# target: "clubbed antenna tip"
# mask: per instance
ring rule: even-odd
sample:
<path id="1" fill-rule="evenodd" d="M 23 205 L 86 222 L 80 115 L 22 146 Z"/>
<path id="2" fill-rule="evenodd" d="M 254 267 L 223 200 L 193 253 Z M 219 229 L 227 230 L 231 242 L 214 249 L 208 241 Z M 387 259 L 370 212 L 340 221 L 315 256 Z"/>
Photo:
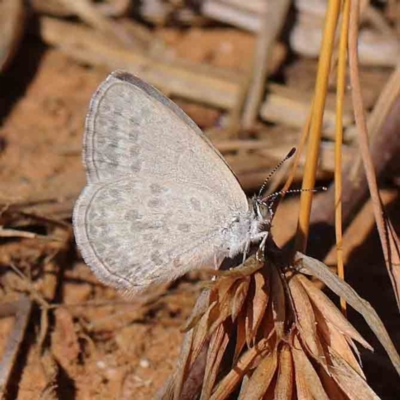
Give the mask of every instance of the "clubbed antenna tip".
<path id="1" fill-rule="evenodd" d="M 283 163 L 293 156 L 296 151 L 296 149 L 294 146 L 288 153 L 285 157 L 286 158 L 282 159 L 268 175 L 260 189 L 258 195 L 258 197 L 261 197 L 265 189 L 267 184 L 276 171 L 281 167 Z"/>
<path id="2" fill-rule="evenodd" d="M 289 152 L 285 158 L 285 160 L 289 159 L 290 158 L 295 154 L 296 150 L 296 149 L 294 146 Z"/>

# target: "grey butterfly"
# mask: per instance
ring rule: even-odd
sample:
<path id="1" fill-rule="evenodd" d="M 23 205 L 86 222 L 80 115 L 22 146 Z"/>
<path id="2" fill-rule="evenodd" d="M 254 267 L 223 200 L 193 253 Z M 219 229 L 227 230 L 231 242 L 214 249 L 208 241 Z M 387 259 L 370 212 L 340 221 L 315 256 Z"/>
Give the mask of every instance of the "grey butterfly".
<path id="1" fill-rule="evenodd" d="M 268 204 L 260 195 L 248 200 L 235 176 L 221 155 L 196 125 L 182 110 L 153 87 L 127 72 L 114 71 L 100 86 L 92 98 L 86 121 L 83 158 L 86 166 L 87 184 L 75 205 L 73 218 L 76 240 L 85 261 L 102 281 L 130 293 L 135 293 L 153 284 L 172 280 L 193 269 L 220 265 L 223 259 L 247 251 L 250 245 L 267 238 L 272 213 Z"/>

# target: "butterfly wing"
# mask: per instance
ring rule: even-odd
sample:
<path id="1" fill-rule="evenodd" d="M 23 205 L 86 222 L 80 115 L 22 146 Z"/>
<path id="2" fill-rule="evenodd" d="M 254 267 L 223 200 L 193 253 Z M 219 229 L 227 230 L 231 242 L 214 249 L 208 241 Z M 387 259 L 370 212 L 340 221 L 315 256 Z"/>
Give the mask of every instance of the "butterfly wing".
<path id="1" fill-rule="evenodd" d="M 123 71 L 113 71 L 99 87 L 92 98 L 86 121 L 83 158 L 86 166 L 87 178 L 89 182 L 127 174 L 132 172 L 136 175 L 145 174 L 150 165 L 143 165 L 144 161 L 156 157 L 164 157 L 169 169 L 173 171 L 174 159 L 180 152 L 182 145 L 198 143 L 201 148 L 208 147 L 226 166 L 224 173 L 230 184 L 233 177 L 237 180 L 224 158 L 197 126 L 178 106 L 153 87 L 131 74 Z M 201 153 L 197 158 L 202 159 Z M 193 134 L 199 137 L 195 139 Z M 125 146 L 123 150 L 120 144 Z"/>
<path id="2" fill-rule="evenodd" d="M 75 227 L 76 239 L 85 260 L 93 269 L 101 280 L 124 290 L 134 292 L 155 282 L 171 280 L 183 274 L 194 267 L 198 268 L 204 265 L 213 265 L 213 256 L 222 245 L 222 237 L 216 227 L 224 225 L 223 214 L 218 214 L 214 196 L 202 188 L 187 186 L 185 182 L 170 182 L 152 178 L 145 181 L 122 177 L 115 180 L 92 184 L 86 187 L 75 208 Z"/>
<path id="3" fill-rule="evenodd" d="M 101 85 L 93 97 L 87 119 L 84 146 L 84 159 L 87 169 L 88 186 L 84 189 L 74 209 L 74 226 L 77 243 L 86 262 L 103 281 L 129 291 L 137 291 L 151 283 L 173 279 L 191 269 L 212 262 L 217 249 L 223 245 L 221 231 L 236 213 L 248 211 L 247 199 L 237 180 L 217 150 L 211 145 L 191 119 L 155 89 L 129 74 L 118 72 L 110 75 Z"/>

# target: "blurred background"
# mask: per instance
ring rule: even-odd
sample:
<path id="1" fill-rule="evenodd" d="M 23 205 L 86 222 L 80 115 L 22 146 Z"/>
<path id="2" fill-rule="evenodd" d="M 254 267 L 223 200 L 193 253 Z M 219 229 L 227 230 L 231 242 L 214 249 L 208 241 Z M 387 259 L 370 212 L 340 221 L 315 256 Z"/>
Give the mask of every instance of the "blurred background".
<path id="1" fill-rule="evenodd" d="M 298 142 L 307 119 L 314 90 L 327 1 L 321 0 L 140 0 L 0 0 L 0 230 L 1 302 L 13 305 L 0 312 L 1 349 L 9 349 L 11 336 L 15 338 L 13 357 L 3 360 L 0 370 L 2 391 L 7 387 L 8 397 L 22 399 L 45 398 L 55 392 L 62 399 L 124 398 L 149 399 L 173 370 L 182 337 L 179 328 L 187 317 L 201 287 L 196 274 L 190 275 L 171 287 L 160 289 L 133 303 L 122 299 L 113 289 L 102 286 L 83 263 L 74 247 L 71 226 L 71 209 L 85 182 L 81 154 L 85 115 L 92 93 L 111 70 L 124 69 L 157 87 L 176 102 L 204 131 L 228 161 L 245 190 L 251 193 L 259 187 L 272 167 Z M 400 216 L 398 212 L 400 103 L 399 99 L 400 19 L 399 0 L 363 2 L 359 38 L 360 73 L 367 116 L 378 113 L 384 98 L 392 98 L 377 129 L 381 139 L 373 143 L 372 154 L 382 186 L 382 195 L 399 232 Z M 397 312 L 375 230 L 365 180 L 347 190 L 349 206 L 345 220 L 348 229 L 345 245 L 349 281 L 362 296 L 368 298 L 386 322 L 389 332 L 400 332 Z M 318 181 L 329 186 L 334 174 L 334 147 L 336 70 L 333 62 L 323 126 Z M 365 355 L 366 373 L 374 389 L 385 398 L 394 398 L 398 379 L 380 347 L 374 355 Z M 345 98 L 343 121 L 344 129 L 343 168 L 350 168 L 357 158 L 358 148 L 350 95 Z M 278 243 L 283 244 L 292 236 L 297 222 L 297 198 L 283 202 L 275 224 L 274 233 Z M 327 236 L 315 232 L 316 248 L 311 251 L 334 264 L 334 255 L 329 259 L 333 234 L 331 229 Z M 321 200 L 316 206 L 314 221 L 332 225 L 334 207 Z M 289 170 L 284 166 L 271 181 L 271 191 L 279 188 Z M 302 156 L 294 185 L 299 185 L 305 160 Z M 367 340 L 375 341 L 356 318 Z M 390 88 L 397 88 L 393 94 L 382 96 Z M 362 277 L 367 261 L 369 277 Z"/>

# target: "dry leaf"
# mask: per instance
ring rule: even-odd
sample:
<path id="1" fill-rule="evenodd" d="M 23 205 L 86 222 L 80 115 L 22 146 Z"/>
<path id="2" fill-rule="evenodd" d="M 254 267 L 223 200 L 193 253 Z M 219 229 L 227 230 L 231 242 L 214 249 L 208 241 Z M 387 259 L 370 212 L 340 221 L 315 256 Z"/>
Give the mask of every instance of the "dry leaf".
<path id="1" fill-rule="evenodd" d="M 321 334 L 326 343 L 328 356 L 333 353 L 340 354 L 343 359 L 355 370 L 359 374 L 365 378 L 364 374 L 359 363 L 350 347 L 349 343 L 344 335 L 337 330 L 330 322 L 325 320 L 321 314 L 317 310 L 316 317 L 317 318 L 318 330 Z"/>
<path id="2" fill-rule="evenodd" d="M 275 350 L 262 359 L 260 363 L 253 373 L 246 385 L 245 389 L 239 398 L 241 400 L 257 400 L 261 399 L 266 392 L 269 387 L 274 376 L 277 368 L 277 351 Z"/>
<path id="3" fill-rule="evenodd" d="M 52 334 L 51 343 L 51 347 L 53 355 L 62 366 L 67 369 L 69 364 L 77 361 L 81 351 L 80 349 L 78 337 L 76 333 L 75 327 L 71 313 L 66 308 L 59 308 L 54 312 L 55 320 L 55 328 Z"/>
<path id="4" fill-rule="evenodd" d="M 202 348 L 209 337 L 209 327 L 210 321 L 209 321 L 212 311 L 217 308 L 216 302 L 213 302 L 207 311 L 200 320 L 198 324 L 194 328 L 193 339 L 191 345 L 191 350 L 188 357 L 188 365 L 190 366 L 195 360 L 200 353 Z"/>
<path id="5" fill-rule="evenodd" d="M 246 342 L 246 329 L 245 322 L 246 316 L 244 310 L 241 314 L 240 312 L 237 322 L 237 330 L 236 341 L 234 357 L 234 362 L 235 364 Z"/>
<path id="6" fill-rule="evenodd" d="M 285 294 L 281 279 L 278 272 L 276 267 L 273 264 L 271 267 L 271 292 L 272 312 L 275 329 L 276 334 L 278 343 L 283 337 L 284 335 L 285 322 L 286 318 Z"/>
<path id="7" fill-rule="evenodd" d="M 368 385 L 366 381 L 355 371 L 339 356 L 332 355 L 333 366 L 329 368 L 335 380 L 339 385 L 348 398 L 352 400 L 360 400 L 379 399 L 379 398 Z"/>
<path id="8" fill-rule="evenodd" d="M 303 286 L 310 298 L 314 306 L 319 310 L 326 320 L 327 320 L 340 332 L 357 341 L 369 350 L 373 351 L 373 349 L 362 337 L 347 319 L 343 315 L 330 299 L 328 297 L 303 275 L 298 275 L 297 278 Z"/>
<path id="9" fill-rule="evenodd" d="M 201 400 L 228 400 L 240 390 L 239 399 L 277 399 L 288 400 L 295 396 L 299 399 L 345 399 L 352 378 L 360 388 L 359 393 L 365 393 L 368 398 L 373 398 L 356 357 L 357 351 L 353 339 L 368 347 L 369 345 L 323 293 L 301 274 L 293 275 L 293 270 L 287 267 L 287 276 L 275 265 L 266 265 L 262 271 L 257 263 L 247 263 L 239 271 L 224 271 L 209 288 L 209 296 L 202 296 L 208 307 L 196 305 L 197 309 L 191 316 L 193 326 L 188 333 L 177 371 L 166 386 L 164 399 L 191 399 L 201 394 Z M 359 303 L 364 304 L 362 299 L 353 294 Z M 331 281 L 338 285 L 335 279 L 330 277 Z M 350 390 L 351 397 L 356 395 Z"/>
<path id="10" fill-rule="evenodd" d="M 232 310 L 231 308 L 232 321 L 236 320 L 237 317 L 241 310 L 248 293 L 249 288 L 250 284 L 250 277 L 245 277 L 240 283 L 237 289 L 233 299 L 232 302 Z"/>
<path id="11" fill-rule="evenodd" d="M 200 294 L 200 295 L 188 319 L 185 324 L 181 329 L 184 332 L 186 332 L 193 328 L 199 321 L 205 313 L 207 310 L 209 306 L 209 302 L 210 292 L 209 290 L 203 290 Z"/>
<path id="12" fill-rule="evenodd" d="M 257 355 L 265 356 L 269 350 L 268 341 L 265 339 L 263 339 L 253 347 L 246 352 L 239 360 L 229 373 L 224 377 L 218 385 L 215 391 L 210 398 L 210 400 L 222 400 L 227 398 L 232 393 L 239 383 L 242 378 L 245 374 L 253 360 Z"/>
<path id="13" fill-rule="evenodd" d="M 291 278 L 289 282 L 289 287 L 293 300 L 297 318 L 296 324 L 300 334 L 301 339 L 307 349 L 317 362 L 324 362 L 324 354 L 318 337 L 317 336 L 316 322 L 313 308 L 307 293 L 299 282 L 297 274 Z"/>
<path id="14" fill-rule="evenodd" d="M 296 263 L 300 265 L 299 271 L 309 275 L 312 275 L 321 281 L 327 286 L 336 294 L 343 299 L 358 312 L 362 315 L 371 329 L 387 352 L 395 368 L 400 376 L 400 357 L 383 324 L 376 312 L 367 301 L 363 299 L 345 282 L 339 278 L 336 274 L 332 273 L 326 265 L 317 260 L 298 252 L 295 257 Z"/>
<path id="15" fill-rule="evenodd" d="M 249 348 L 251 343 L 252 343 L 256 336 L 258 328 L 265 313 L 268 303 L 268 299 L 269 299 L 267 291 L 268 289 L 268 284 L 266 279 L 264 275 L 258 270 L 253 276 L 252 289 L 251 297 L 248 298 L 247 307 L 247 311 L 245 323 L 246 325 L 246 341 Z"/>
<path id="16" fill-rule="evenodd" d="M 307 400 L 312 399 L 325 400 L 323 399 L 329 400 L 318 375 L 302 348 L 299 340 L 295 336 L 292 351 L 294 363 L 296 388 L 298 400 Z"/>
<path id="17" fill-rule="evenodd" d="M 206 367 L 204 377 L 204 382 L 201 394 L 201 400 L 207 400 L 210 396 L 216 380 L 219 369 L 220 364 L 224 353 L 229 342 L 229 335 L 223 323 L 222 325 L 219 326 L 211 339 L 208 351 Z"/>
<path id="18" fill-rule="evenodd" d="M 289 345 L 284 344 L 281 349 L 279 356 L 279 367 L 277 375 L 277 381 L 275 389 L 274 396 L 275 400 L 292 400 L 293 384 L 293 362 L 291 353 Z"/>

